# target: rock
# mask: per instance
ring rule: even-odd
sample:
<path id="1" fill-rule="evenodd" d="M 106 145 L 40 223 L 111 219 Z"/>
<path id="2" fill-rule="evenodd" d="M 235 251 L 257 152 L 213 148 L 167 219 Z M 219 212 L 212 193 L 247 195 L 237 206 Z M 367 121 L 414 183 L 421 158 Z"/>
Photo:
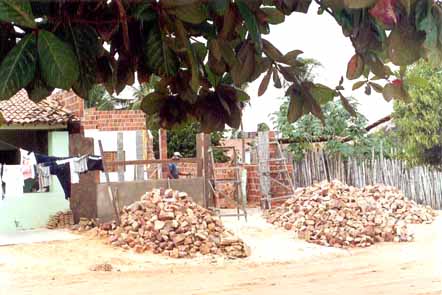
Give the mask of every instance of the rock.
<path id="1" fill-rule="evenodd" d="M 163 221 L 158 220 L 154 222 L 154 230 L 157 231 L 161 230 L 165 225 L 165 222 Z"/>
<path id="2" fill-rule="evenodd" d="M 413 239 L 413 235 L 409 233 L 406 223 L 423 223 L 430 222 L 434 219 L 435 211 L 430 208 L 420 206 L 409 200 L 396 188 L 382 185 L 368 186 L 361 189 L 345 185 L 338 181 L 322 182 L 309 187 L 297 189 L 295 193 L 295 198 L 289 199 L 280 206 L 269 210 L 264 214 L 268 222 L 287 229 L 297 231 L 298 238 L 322 245 L 342 248 L 355 247 L 367 247 L 376 242 L 389 241 L 409 241 Z"/>
<path id="3" fill-rule="evenodd" d="M 161 211 L 158 216 L 158 219 L 162 221 L 166 220 L 170 220 L 174 219 L 175 216 L 173 212 L 167 211 Z"/>
<path id="4" fill-rule="evenodd" d="M 187 237 L 183 234 L 178 234 L 180 235 L 176 235 L 173 239 L 173 242 L 175 245 L 179 245 L 180 243 L 184 242 L 184 241 L 186 238 Z"/>
<path id="5" fill-rule="evenodd" d="M 211 254 L 222 255 L 232 258 L 246 257 L 249 255 L 243 242 L 231 233 L 225 230 L 221 221 L 214 213 L 194 203 L 188 195 L 177 191 L 155 189 L 150 192 L 145 193 L 137 203 L 124 207 L 120 215 L 120 226 L 116 226 L 116 222 L 109 225 L 101 226 L 98 231 L 101 236 L 108 238 L 110 244 L 125 249 L 132 249 L 137 253 L 142 253 L 148 250 L 156 254 L 161 254 L 176 258 L 191 257 L 198 253 L 205 255 Z M 222 245 L 221 240 L 226 244 Z"/>

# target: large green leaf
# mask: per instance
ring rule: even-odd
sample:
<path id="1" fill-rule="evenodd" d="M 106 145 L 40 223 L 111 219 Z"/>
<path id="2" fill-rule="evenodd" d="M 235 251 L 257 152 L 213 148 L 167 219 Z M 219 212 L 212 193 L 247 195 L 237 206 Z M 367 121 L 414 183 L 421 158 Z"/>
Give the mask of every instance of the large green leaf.
<path id="1" fill-rule="evenodd" d="M 29 34 L 21 40 L 8 54 L 2 62 L 0 66 L 0 100 L 8 99 L 34 79 L 37 62 L 36 57 L 36 38 L 34 34 Z"/>
<path id="2" fill-rule="evenodd" d="M 418 24 L 417 28 L 422 31 L 426 33 L 424 45 L 426 52 L 427 57 L 433 65 L 438 66 L 442 63 L 442 8 L 436 7 L 433 8 L 433 12 L 430 8 L 425 18 Z"/>
<path id="3" fill-rule="evenodd" d="M 412 27 L 408 27 L 398 27 L 392 30 L 388 38 L 388 55 L 392 62 L 396 65 L 402 66 L 411 65 L 421 57 L 421 48 L 425 37 L 424 33 L 415 31 Z"/>
<path id="4" fill-rule="evenodd" d="M 30 99 L 35 102 L 38 102 L 44 99 L 52 93 L 54 89 L 46 85 L 41 79 L 37 71 L 37 74 L 33 81 L 26 86 L 26 90 Z"/>
<path id="5" fill-rule="evenodd" d="M 230 73 L 234 82 L 235 86 L 240 87 L 245 83 L 249 81 L 255 71 L 256 61 L 253 46 L 249 44 L 245 44 L 240 50 L 238 54 L 238 58 L 239 62 L 234 65 L 231 70 Z"/>
<path id="6" fill-rule="evenodd" d="M 229 5 L 230 1 L 231 0 L 212 0 L 208 2 L 210 9 L 219 15 L 224 15 Z"/>
<path id="7" fill-rule="evenodd" d="M 248 30 L 251 37 L 254 42 L 255 46 L 258 50 L 259 53 L 262 48 L 262 45 L 261 34 L 259 30 L 259 27 L 255 16 L 251 10 L 249 8 L 246 3 L 245 3 L 241 0 L 235 1 L 242 18 L 244 19 L 247 29 Z"/>
<path id="8" fill-rule="evenodd" d="M 289 104 L 287 118 L 289 123 L 291 123 L 295 122 L 304 115 L 304 102 L 305 104 L 304 98 L 299 94 L 301 93 L 296 93 L 293 91 L 291 91 L 290 96 L 290 102 Z"/>
<path id="9" fill-rule="evenodd" d="M 264 7 L 260 9 L 266 14 L 269 23 L 275 25 L 284 22 L 285 18 L 285 16 L 282 12 L 275 8 L 271 7 Z"/>
<path id="10" fill-rule="evenodd" d="M 370 7 L 374 5 L 377 1 L 378 0 L 344 0 L 344 3 L 347 8 L 353 9 L 357 9 Z"/>
<path id="11" fill-rule="evenodd" d="M 152 21 L 156 19 L 157 15 L 153 9 L 152 8 L 151 3 L 145 2 L 144 2 L 137 4 L 131 11 L 131 15 L 135 17 L 136 19 L 147 22 Z"/>
<path id="12" fill-rule="evenodd" d="M 147 64 L 150 69 L 156 74 L 160 76 L 174 76 L 178 70 L 178 61 L 176 56 L 174 52 L 167 46 L 161 33 L 157 27 L 151 28 L 148 38 L 146 48 L 146 52 Z"/>
<path id="13" fill-rule="evenodd" d="M 30 3 L 26 0 L 0 0 L 0 20 L 7 22 L 13 22 L 20 25 L 31 28 L 36 28 L 37 26 L 35 22 Z"/>
<path id="14" fill-rule="evenodd" d="M 68 43 L 65 43 L 52 33 L 41 29 L 38 36 L 38 45 L 39 63 L 43 79 L 48 86 L 55 88 L 70 89 L 79 76 L 79 67 L 77 59 L 74 52 Z"/>
<path id="15" fill-rule="evenodd" d="M 164 95 L 161 94 L 156 92 L 154 92 L 147 95 L 147 96 L 143 98 L 140 108 L 148 115 L 153 115 L 156 113 L 158 113 L 164 103 L 165 99 Z"/>
<path id="16" fill-rule="evenodd" d="M 310 89 L 310 92 L 314 99 L 320 104 L 324 104 L 332 100 L 337 95 L 336 91 L 324 85 L 318 83 L 313 85 Z"/>
<path id="17" fill-rule="evenodd" d="M 73 90 L 81 97 L 87 99 L 89 95 L 89 93 L 96 81 L 96 61 L 99 49 L 98 36 L 94 29 L 88 26 L 74 27 L 69 26 L 68 36 L 74 49 L 74 51 L 78 61 L 80 74 L 78 78 L 73 85 Z"/>
<path id="18" fill-rule="evenodd" d="M 197 57 L 196 53 L 194 49 L 189 42 L 188 35 L 183 23 L 179 20 L 176 21 L 177 34 L 178 38 L 181 42 L 183 46 L 185 46 L 188 57 L 188 62 L 190 63 L 189 68 L 191 69 L 192 75 L 190 85 L 193 91 L 198 92 L 200 84 L 199 77 L 199 61 Z"/>
<path id="19" fill-rule="evenodd" d="M 200 3 L 191 3 L 193 4 L 178 6 L 174 11 L 175 15 L 180 19 L 185 22 L 195 24 L 199 24 L 205 21 L 208 17 L 208 12 L 207 5 Z"/>

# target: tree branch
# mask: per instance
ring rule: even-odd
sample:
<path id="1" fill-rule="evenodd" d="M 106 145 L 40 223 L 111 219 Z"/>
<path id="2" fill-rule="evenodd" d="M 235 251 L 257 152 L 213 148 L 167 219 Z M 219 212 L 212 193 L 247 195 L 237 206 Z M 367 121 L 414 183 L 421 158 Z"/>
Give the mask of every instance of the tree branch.
<path id="1" fill-rule="evenodd" d="M 335 18 L 335 14 L 334 16 L 332 9 L 331 11 L 330 8 L 325 7 L 324 6 L 320 0 L 314 0 L 316 4 L 317 3 L 320 7 L 324 7 L 324 12 L 325 11 L 331 15 L 331 16 Z"/>
<path id="2" fill-rule="evenodd" d="M 295 138 L 297 139 L 283 138 L 278 140 L 280 144 L 301 143 L 307 142 L 310 143 L 316 143 L 327 142 L 333 140 L 337 140 L 343 143 L 351 141 L 353 139 L 352 138 L 348 136 L 346 137 L 340 137 L 342 138 L 334 137 L 318 137 L 311 141 L 305 140 L 305 138 Z M 373 123 L 365 127 L 365 131 L 368 132 L 374 128 L 382 124 L 391 120 L 392 119 L 391 115 L 387 115 L 389 116 L 384 117 Z"/>
<path id="3" fill-rule="evenodd" d="M 122 0 L 116 0 L 116 3 L 118 7 L 120 20 L 122 27 L 123 38 L 124 46 L 127 52 L 130 52 L 129 35 L 128 30 L 127 17 L 125 9 L 121 1 Z"/>

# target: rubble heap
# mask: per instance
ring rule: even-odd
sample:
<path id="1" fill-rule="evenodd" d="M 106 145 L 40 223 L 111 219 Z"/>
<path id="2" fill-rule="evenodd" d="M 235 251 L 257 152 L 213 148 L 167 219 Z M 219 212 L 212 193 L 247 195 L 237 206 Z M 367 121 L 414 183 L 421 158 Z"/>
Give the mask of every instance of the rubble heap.
<path id="1" fill-rule="evenodd" d="M 94 219 L 89 219 L 84 217 L 80 217 L 79 223 L 71 227 L 71 230 L 82 232 L 91 230 L 92 229 L 97 227 L 98 225 L 97 221 Z"/>
<path id="2" fill-rule="evenodd" d="M 288 200 L 280 206 L 267 211 L 265 215 L 268 222 L 287 229 L 296 231 L 299 238 L 317 244 L 342 248 L 353 247 L 367 247 L 377 242 L 388 241 L 410 241 L 414 238 L 407 228 L 407 223 L 431 223 L 436 213 L 431 208 L 418 205 L 413 201 L 406 199 L 402 193 L 396 188 L 379 185 L 365 187 L 361 189 L 345 185 L 338 181 L 329 182 L 324 182 L 308 187 L 297 190 L 294 198 Z"/>
<path id="3" fill-rule="evenodd" d="M 249 252 L 247 246 L 230 232 L 225 229 L 220 219 L 212 212 L 200 206 L 191 200 L 186 193 L 175 191 L 169 189 L 165 190 L 156 189 L 143 195 L 141 200 L 123 208 L 120 218 L 121 222 L 120 227 L 114 223 L 101 225 L 99 235 L 107 238 L 112 245 L 128 249 L 132 248 L 137 252 L 152 251 L 157 254 L 161 254 L 176 258 L 191 257 L 198 253 L 223 255 L 233 258 L 247 257 Z"/>
<path id="4" fill-rule="evenodd" d="M 60 211 L 51 216 L 50 217 L 47 223 L 47 228 L 50 229 L 59 229 L 70 228 L 74 223 L 72 211 L 68 210 L 69 211 Z"/>

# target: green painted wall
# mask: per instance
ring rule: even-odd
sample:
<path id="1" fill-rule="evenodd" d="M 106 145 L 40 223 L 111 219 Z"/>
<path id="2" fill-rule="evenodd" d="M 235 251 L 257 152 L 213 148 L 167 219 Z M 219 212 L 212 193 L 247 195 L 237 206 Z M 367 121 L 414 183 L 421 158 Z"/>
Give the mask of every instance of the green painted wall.
<path id="1" fill-rule="evenodd" d="M 14 197 L 10 197 L 0 200 L 0 233 L 14 232 L 18 230 L 29 229 L 44 227 L 48 220 L 49 216 L 59 211 L 69 209 L 69 201 L 65 200 L 62 188 L 57 178 L 52 176 L 52 184 L 48 193 L 29 193 Z M 69 136 L 67 131 L 50 131 L 48 135 L 48 154 L 55 156 L 69 156 Z"/>

